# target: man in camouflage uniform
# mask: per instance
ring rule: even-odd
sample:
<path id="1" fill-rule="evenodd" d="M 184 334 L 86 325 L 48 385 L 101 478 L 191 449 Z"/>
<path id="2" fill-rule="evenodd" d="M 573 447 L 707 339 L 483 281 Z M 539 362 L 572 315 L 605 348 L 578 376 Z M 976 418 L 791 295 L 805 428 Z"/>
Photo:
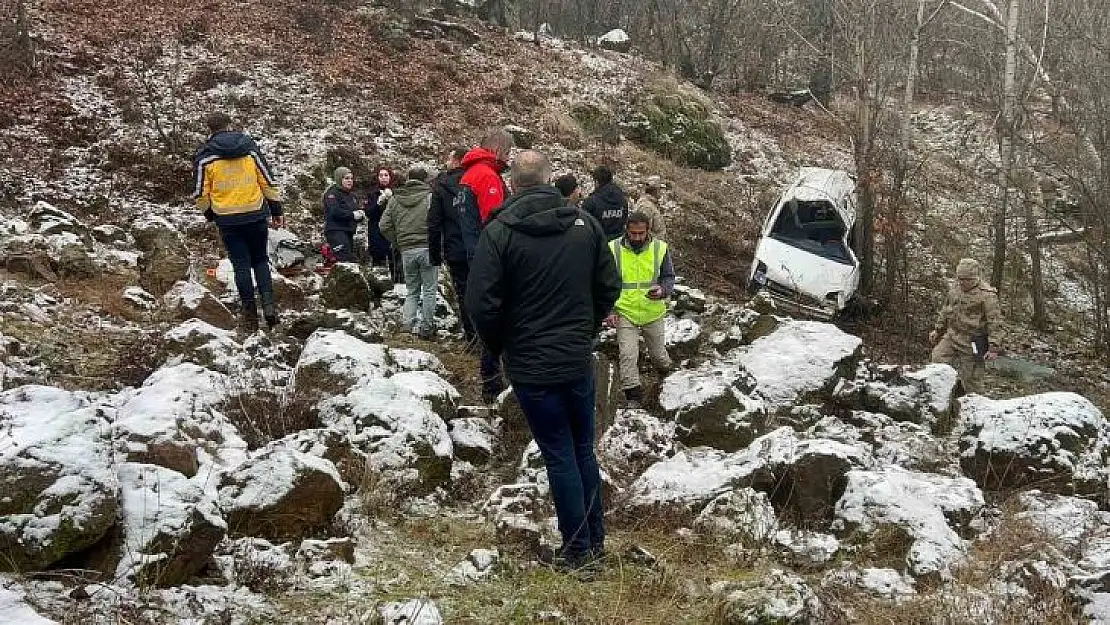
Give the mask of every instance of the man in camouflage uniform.
<path id="1" fill-rule="evenodd" d="M 996 357 L 1002 336 L 1001 315 L 996 290 L 980 279 L 978 262 L 972 259 L 966 258 L 959 261 L 956 271 L 957 280 L 950 288 L 946 303 L 939 313 L 934 329 L 929 336 L 930 342 L 935 344 L 931 356 L 931 362 L 951 364 L 956 367 L 965 392 L 980 393 L 979 376 L 983 360 L 990 360 Z M 977 358 L 972 345 L 972 336 L 979 333 L 986 333 L 989 343 L 988 349 Z"/>

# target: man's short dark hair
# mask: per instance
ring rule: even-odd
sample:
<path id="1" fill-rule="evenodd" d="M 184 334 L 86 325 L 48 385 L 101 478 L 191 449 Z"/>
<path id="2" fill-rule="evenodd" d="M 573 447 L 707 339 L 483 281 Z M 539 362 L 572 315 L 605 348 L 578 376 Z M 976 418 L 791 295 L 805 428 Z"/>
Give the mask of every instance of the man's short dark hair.
<path id="1" fill-rule="evenodd" d="M 565 174 L 560 176 L 555 180 L 554 184 L 559 190 L 564 199 L 570 197 L 578 187 L 577 180 L 573 174 Z"/>
<path id="2" fill-rule="evenodd" d="M 407 180 L 415 180 L 427 182 L 428 174 L 424 168 L 420 167 L 413 167 L 408 170 L 407 176 Z"/>
<path id="3" fill-rule="evenodd" d="M 225 112 L 214 112 L 207 115 L 205 122 L 211 135 L 228 129 L 232 123 L 232 119 Z"/>
<path id="4" fill-rule="evenodd" d="M 592 173 L 592 177 L 598 185 L 603 185 L 612 182 L 613 178 L 613 173 L 611 169 L 604 165 L 602 165 L 595 168 Z"/>
<path id="5" fill-rule="evenodd" d="M 629 216 L 626 222 L 626 225 L 635 223 L 638 224 L 642 224 L 650 226 L 650 217 L 645 213 L 641 211 L 634 211 Z"/>
<path id="6" fill-rule="evenodd" d="M 460 146 L 456 146 L 451 149 L 449 153 L 449 157 L 458 160 L 460 160 L 467 154 L 468 150 L 467 148 Z"/>

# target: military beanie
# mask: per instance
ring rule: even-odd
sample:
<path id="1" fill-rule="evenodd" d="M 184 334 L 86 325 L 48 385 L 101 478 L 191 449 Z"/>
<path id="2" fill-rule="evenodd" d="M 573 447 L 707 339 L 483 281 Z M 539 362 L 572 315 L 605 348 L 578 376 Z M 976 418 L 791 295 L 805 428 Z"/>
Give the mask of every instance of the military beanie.
<path id="1" fill-rule="evenodd" d="M 959 261 L 956 270 L 956 278 L 979 278 L 979 264 L 975 259 L 965 258 Z"/>

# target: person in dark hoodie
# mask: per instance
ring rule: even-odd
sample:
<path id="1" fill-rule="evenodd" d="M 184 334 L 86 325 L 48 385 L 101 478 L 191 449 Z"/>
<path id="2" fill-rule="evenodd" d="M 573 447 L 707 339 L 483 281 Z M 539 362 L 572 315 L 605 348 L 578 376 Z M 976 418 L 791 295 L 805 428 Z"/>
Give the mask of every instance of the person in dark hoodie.
<path id="1" fill-rule="evenodd" d="M 379 223 L 381 232 L 401 254 L 407 293 L 402 313 L 404 329 L 418 335 L 425 340 L 432 339 L 435 331 L 435 313 L 438 278 L 438 266 L 430 262 L 428 244 L 428 216 L 432 192 L 426 181 L 427 173 L 423 168 L 415 167 L 408 171 L 407 179 L 393 194 Z M 418 321 L 417 314 L 418 309 L 420 313 Z"/>
<path id="2" fill-rule="evenodd" d="M 267 252 L 268 236 L 267 219 L 275 229 L 283 225 L 282 209 L 276 179 L 254 140 L 249 135 L 231 130 L 231 118 L 223 112 L 209 114 L 206 120 L 210 135 L 194 156 L 193 167 L 194 187 L 192 197 L 208 219 L 218 226 L 223 244 L 234 269 L 235 281 L 241 304 L 241 324 L 244 330 L 252 333 L 258 329 L 258 313 L 255 284 L 262 303 L 263 315 L 269 328 L 277 325 L 278 319 Z"/>
<path id="3" fill-rule="evenodd" d="M 559 191 L 548 183 L 552 169 L 545 155 L 529 149 L 516 155 L 511 172 L 513 193 L 482 232 L 471 267 L 466 302 L 479 337 L 493 357 L 504 357 L 505 369 L 545 463 L 563 542 L 558 552 L 540 555 L 561 569 L 576 569 L 603 555 L 605 533 L 599 471 L 594 449 L 595 387 L 593 368 L 594 342 L 604 320 L 622 292 L 621 280 L 600 224 L 587 213 L 566 203 Z"/>
<path id="4" fill-rule="evenodd" d="M 333 179 L 336 183 L 328 188 L 324 195 L 325 221 L 325 237 L 330 247 L 335 254 L 339 262 L 355 262 L 354 236 L 358 222 L 365 218 L 365 212 L 359 208 L 359 201 L 353 192 L 354 178 L 351 170 L 345 167 L 339 167 L 334 170 Z"/>
<path id="5" fill-rule="evenodd" d="M 459 314 L 465 339 L 469 343 L 475 340 L 473 327 L 465 310 L 464 299 L 469 271 L 469 259 L 462 238 L 459 215 L 453 204 L 459 190 L 460 180 L 464 171 L 460 162 L 467 152 L 466 148 L 456 147 L 448 153 L 445 170 L 438 175 L 432 184 L 432 199 L 427 222 L 429 258 L 433 266 L 447 265 L 458 302 Z"/>
<path id="6" fill-rule="evenodd" d="M 392 195 L 397 182 L 395 174 L 389 168 L 382 166 L 377 169 L 371 190 L 367 193 L 364 210 L 369 222 L 367 230 L 367 245 L 373 266 L 386 266 L 390 269 L 391 278 L 395 283 L 399 283 L 403 280 L 399 264 L 395 262 L 395 254 L 390 242 L 382 234 L 379 228 L 380 220 L 389 199 Z"/>
<path id="7" fill-rule="evenodd" d="M 595 168 L 591 175 L 595 182 L 595 190 L 582 202 L 582 208 L 588 212 L 600 222 L 606 234 L 607 239 L 611 241 L 623 236 L 628 211 L 626 194 L 613 180 L 613 172 L 606 166 L 602 165 Z"/>
<path id="8" fill-rule="evenodd" d="M 507 162 L 514 144 L 512 135 L 502 128 L 494 127 L 488 129 L 479 146 L 469 151 L 462 159 L 463 174 L 460 180 L 460 194 L 456 199 L 456 205 L 460 215 L 460 231 L 468 259 L 473 257 L 481 231 L 494 213 L 502 204 L 508 191 L 500 174 L 507 168 Z M 480 357 L 479 369 L 481 380 L 483 401 L 491 404 L 504 389 L 501 362 L 484 349 Z"/>

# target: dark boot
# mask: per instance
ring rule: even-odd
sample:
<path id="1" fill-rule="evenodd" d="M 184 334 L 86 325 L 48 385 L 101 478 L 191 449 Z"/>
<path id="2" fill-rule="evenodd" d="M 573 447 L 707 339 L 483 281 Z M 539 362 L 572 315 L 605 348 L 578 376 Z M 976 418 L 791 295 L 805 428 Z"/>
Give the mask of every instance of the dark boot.
<path id="1" fill-rule="evenodd" d="M 248 335 L 254 333 L 259 329 L 257 305 L 253 302 L 244 302 L 241 308 L 239 321 L 241 330 Z"/>
<path id="2" fill-rule="evenodd" d="M 625 389 L 624 392 L 628 408 L 639 408 L 643 401 L 643 394 L 642 387 L 637 386 L 631 388 Z"/>
<path id="3" fill-rule="evenodd" d="M 263 316 L 269 329 L 271 329 L 277 326 L 279 321 L 275 303 L 273 302 L 271 297 L 268 302 L 265 298 L 263 304 Z"/>

